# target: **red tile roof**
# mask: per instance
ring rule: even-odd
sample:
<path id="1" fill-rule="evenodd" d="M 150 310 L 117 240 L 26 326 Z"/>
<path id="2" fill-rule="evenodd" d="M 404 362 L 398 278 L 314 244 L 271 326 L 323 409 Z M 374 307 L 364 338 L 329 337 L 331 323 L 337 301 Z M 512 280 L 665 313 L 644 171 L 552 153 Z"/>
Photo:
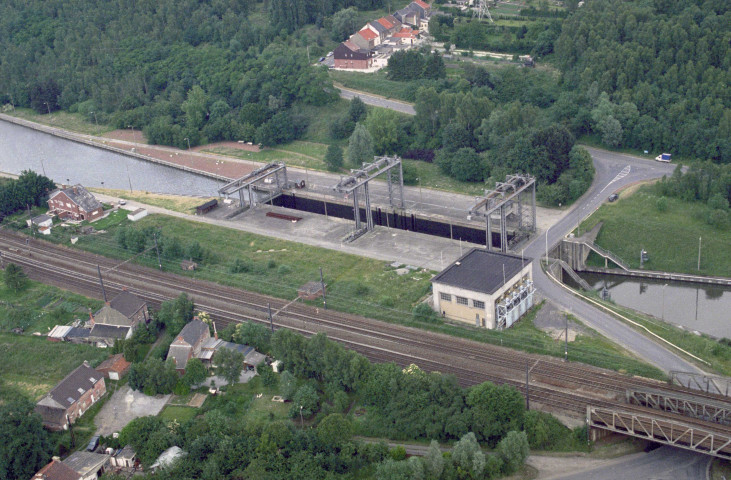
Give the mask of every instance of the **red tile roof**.
<path id="1" fill-rule="evenodd" d="M 421 0 L 413 0 L 413 3 L 415 3 L 421 7 L 428 10 L 429 8 L 430 10 L 430 5 L 426 3 Z"/>
<path id="2" fill-rule="evenodd" d="M 35 475 L 31 480 L 41 479 L 48 480 L 80 480 L 81 476 L 71 468 L 61 462 L 54 459 L 35 474 Z"/>
<path id="3" fill-rule="evenodd" d="M 376 33 L 371 30 L 366 28 L 358 32 L 361 36 L 367 40 L 372 40 L 378 37 Z"/>
<path id="4" fill-rule="evenodd" d="M 380 24 L 384 26 L 385 28 L 390 29 L 394 27 L 394 25 L 386 19 L 385 18 L 381 18 L 377 20 Z"/>
<path id="5" fill-rule="evenodd" d="M 104 372 L 105 370 L 110 371 L 114 371 L 120 373 L 124 373 L 130 367 L 131 363 L 125 360 L 123 354 L 117 354 L 110 357 L 99 365 L 96 369 L 97 371 Z"/>
<path id="6" fill-rule="evenodd" d="M 409 27 L 404 27 L 398 32 L 393 34 L 393 37 L 400 38 L 415 38 L 418 33 L 418 31 L 413 30 Z"/>
<path id="7" fill-rule="evenodd" d="M 353 51 L 358 51 L 359 49 L 359 47 L 351 41 L 349 40 L 347 40 L 342 43 L 346 46 L 346 47 Z"/>

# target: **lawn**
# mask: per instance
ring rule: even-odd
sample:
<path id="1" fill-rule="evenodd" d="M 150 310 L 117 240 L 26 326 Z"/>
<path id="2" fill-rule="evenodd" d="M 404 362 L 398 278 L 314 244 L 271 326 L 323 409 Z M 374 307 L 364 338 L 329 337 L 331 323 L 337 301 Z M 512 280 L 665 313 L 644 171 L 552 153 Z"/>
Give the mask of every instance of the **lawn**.
<path id="1" fill-rule="evenodd" d="M 415 184 L 426 188 L 454 192 L 469 195 L 483 195 L 484 191 L 487 187 L 484 182 L 462 182 L 445 175 L 436 164 L 415 160 L 403 159 L 403 163 L 406 168 L 414 172 L 414 176 L 421 180 Z"/>
<path id="2" fill-rule="evenodd" d="M 261 385 L 261 377 L 256 376 L 246 383 L 240 383 L 226 388 L 225 394 L 221 396 L 209 396 L 202 408 L 206 411 L 212 408 L 218 408 L 219 404 L 227 404 L 227 409 L 238 414 L 250 422 L 265 423 L 276 420 L 288 420 L 290 403 L 271 402 L 273 395 L 280 395 L 279 386 L 268 387 Z M 262 393 L 260 399 L 255 397 Z"/>
<path id="3" fill-rule="evenodd" d="M 4 113 L 20 118 L 46 125 L 60 128 L 79 133 L 98 136 L 110 131 L 115 129 L 107 124 L 96 124 L 93 119 L 87 119 L 81 114 L 62 111 L 55 111 L 51 115 L 45 114 L 38 114 L 34 110 L 26 108 L 17 108 L 13 111 Z"/>
<path id="4" fill-rule="evenodd" d="M 321 170 L 325 170 L 326 166 L 323 160 L 325 156 L 328 146 L 327 144 L 303 141 L 294 141 L 294 142 L 265 149 L 259 152 L 248 152 L 243 150 L 227 147 L 216 147 L 208 148 L 203 151 L 207 152 L 224 155 L 251 161 L 264 163 L 277 162 L 283 162 L 289 165 Z"/>
<path id="5" fill-rule="evenodd" d="M 330 75 L 333 81 L 347 88 L 371 93 L 389 98 L 410 102 L 415 101 L 415 93 L 419 86 L 434 83 L 426 80 L 418 82 L 406 82 L 390 80 L 386 78 L 386 72 L 382 69 L 377 72 L 371 73 L 350 72 L 342 71 L 330 70 Z"/>
<path id="6" fill-rule="evenodd" d="M 175 420 L 182 425 L 186 423 L 198 414 L 198 409 L 196 408 L 184 406 L 174 406 L 168 405 L 160 412 L 159 417 L 163 419 L 167 424 Z"/>
<path id="7" fill-rule="evenodd" d="M 621 257 L 633 268 L 640 268 L 640 250 L 645 249 L 649 255 L 649 262 L 645 262 L 644 269 L 716 276 L 728 276 L 731 271 L 731 228 L 720 229 L 707 224 L 705 219 L 706 205 L 696 202 L 687 202 L 674 198 L 667 198 L 667 210 L 660 212 L 656 206 L 658 198 L 652 186 L 644 186 L 633 194 L 621 194 L 617 202 L 606 204 L 580 225 L 582 230 L 590 229 L 601 221 L 603 225 L 596 240 L 597 244 Z M 701 267 L 698 271 L 698 259 L 699 237 L 701 237 Z"/>

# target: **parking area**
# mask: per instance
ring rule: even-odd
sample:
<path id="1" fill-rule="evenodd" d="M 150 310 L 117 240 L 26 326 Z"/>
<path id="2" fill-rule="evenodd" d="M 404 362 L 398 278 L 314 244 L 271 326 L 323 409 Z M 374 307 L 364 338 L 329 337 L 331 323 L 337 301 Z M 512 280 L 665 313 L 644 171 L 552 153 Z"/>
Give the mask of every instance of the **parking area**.
<path id="1" fill-rule="evenodd" d="M 129 386 L 125 386 L 114 393 L 95 417 L 95 423 L 97 427 L 96 434 L 107 436 L 115 432 L 118 432 L 132 420 L 139 417 L 153 415 L 157 415 L 169 400 L 170 395 L 161 395 L 153 397 L 145 395 L 141 392 L 133 391 Z"/>

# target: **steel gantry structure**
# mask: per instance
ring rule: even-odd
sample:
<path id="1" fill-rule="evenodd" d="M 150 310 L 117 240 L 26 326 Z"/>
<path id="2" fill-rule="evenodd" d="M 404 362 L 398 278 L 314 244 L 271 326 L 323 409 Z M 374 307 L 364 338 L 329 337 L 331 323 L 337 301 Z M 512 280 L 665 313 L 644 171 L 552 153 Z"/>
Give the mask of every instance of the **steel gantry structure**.
<path id="1" fill-rule="evenodd" d="M 345 241 L 352 241 L 368 231 L 372 231 L 374 227 L 370 202 L 369 182 L 382 174 L 387 173 L 389 205 L 394 208 L 394 181 L 392 176 L 396 168 L 398 173 L 398 181 L 396 185 L 398 189 L 398 208 L 405 209 L 404 194 L 403 171 L 401 159 L 397 156 L 374 157 L 373 163 L 364 163 L 360 169 L 352 169 L 349 176 L 341 178 L 338 184 L 332 188 L 336 191 L 348 195 L 352 195 L 355 228 Z M 365 203 L 366 224 L 363 228 L 361 219 L 359 199 L 360 195 L 359 190 L 361 188 Z"/>
<path id="2" fill-rule="evenodd" d="M 259 182 L 264 181 L 265 184 L 271 183 L 274 188 L 273 191 L 259 186 L 259 188 L 264 190 L 270 194 L 257 203 L 265 203 L 280 195 L 283 191 L 283 189 L 288 188 L 288 182 L 286 166 L 283 162 L 273 162 L 259 168 L 242 177 L 235 180 L 225 185 L 218 190 L 219 194 L 227 196 L 238 193 L 241 209 L 248 205 L 248 208 L 253 208 L 257 202 L 256 193 L 252 190 Z M 248 204 L 245 202 L 244 193 L 245 189 L 248 193 Z M 273 175 L 273 179 L 270 183 L 265 180 L 272 177 Z M 282 175 L 280 179 L 280 171 Z"/>
<path id="3" fill-rule="evenodd" d="M 532 175 L 515 175 L 507 175 L 505 182 L 497 182 L 494 189 L 485 191 L 484 198 L 479 199 L 468 211 L 468 220 L 475 216 L 484 217 L 486 221 L 486 244 L 487 250 L 493 250 L 492 233 L 492 216 L 499 211 L 500 251 L 507 252 L 508 248 L 508 238 L 507 231 L 509 221 L 514 229 L 513 244 L 536 231 L 536 212 L 535 179 Z M 526 217 L 523 207 L 523 196 L 530 191 L 530 215 Z"/>

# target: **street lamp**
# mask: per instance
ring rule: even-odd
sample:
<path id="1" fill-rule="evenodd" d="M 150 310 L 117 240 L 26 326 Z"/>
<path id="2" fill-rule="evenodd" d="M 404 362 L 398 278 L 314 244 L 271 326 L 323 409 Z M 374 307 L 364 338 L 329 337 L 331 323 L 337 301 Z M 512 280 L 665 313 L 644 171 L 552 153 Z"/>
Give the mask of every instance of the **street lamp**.
<path id="1" fill-rule="evenodd" d="M 129 127 L 132 133 L 132 137 L 133 143 L 135 140 L 134 127 L 131 125 L 127 125 L 128 129 Z"/>
<path id="2" fill-rule="evenodd" d="M 184 140 L 186 140 L 188 145 L 188 150 L 190 150 L 190 142 L 188 137 L 185 137 Z"/>
<path id="3" fill-rule="evenodd" d="M 664 291 L 668 284 L 664 284 L 662 288 L 662 319 L 664 322 L 664 297 L 665 299 Z"/>
<path id="4" fill-rule="evenodd" d="M 550 229 L 550 226 L 549 226 L 546 231 L 545 236 L 545 257 L 546 265 L 548 265 L 548 233 Z"/>
<path id="5" fill-rule="evenodd" d="M 90 112 L 94 115 L 95 121 L 97 127 L 98 129 L 98 123 L 97 116 L 95 111 Z"/>
<path id="6" fill-rule="evenodd" d="M 15 111 L 14 102 L 12 94 L 8 92 L 7 94 L 10 98 L 11 104 L 13 111 Z"/>
<path id="7" fill-rule="evenodd" d="M 45 106 L 46 104 L 48 111 L 49 116 L 51 112 L 50 111 L 50 106 L 48 102 L 43 102 Z"/>
<path id="8" fill-rule="evenodd" d="M 300 411 L 301 423 L 301 428 L 303 428 L 303 415 L 302 413 L 303 407 L 301 404 L 299 407 Z"/>
<path id="9" fill-rule="evenodd" d="M 420 202 L 421 203 L 423 203 L 422 190 L 421 184 L 420 177 L 417 177 L 417 181 L 419 186 Z"/>

